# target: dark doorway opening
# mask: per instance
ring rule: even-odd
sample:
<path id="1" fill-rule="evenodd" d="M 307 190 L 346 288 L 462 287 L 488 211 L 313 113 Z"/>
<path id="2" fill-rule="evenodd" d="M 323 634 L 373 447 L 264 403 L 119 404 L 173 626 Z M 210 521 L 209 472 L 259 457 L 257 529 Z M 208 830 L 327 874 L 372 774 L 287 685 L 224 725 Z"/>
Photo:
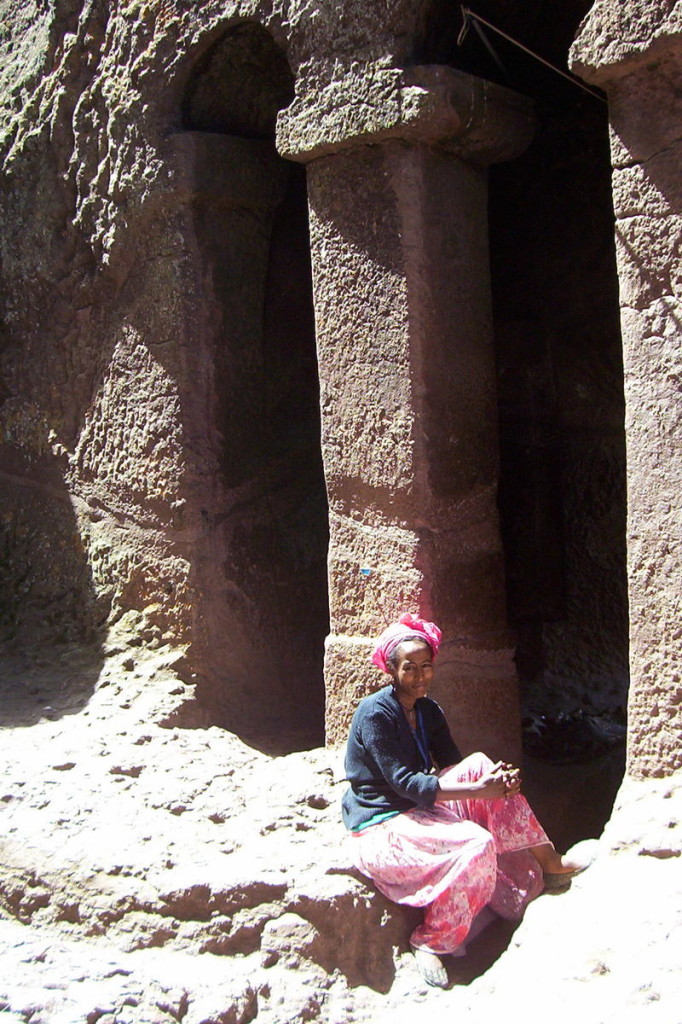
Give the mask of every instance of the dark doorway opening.
<path id="1" fill-rule="evenodd" d="M 539 780 L 535 799 L 558 844 L 597 834 L 608 817 L 624 766 L 625 711 L 628 683 L 628 626 L 626 560 L 626 485 L 623 378 L 606 106 L 484 28 L 494 56 L 473 29 L 458 46 L 461 15 L 449 1 L 431 5 L 415 57 L 420 62 L 448 64 L 530 96 L 535 101 L 538 122 L 535 138 L 521 159 L 491 167 L 489 213 L 492 293 L 497 366 L 501 469 L 499 503 L 507 578 L 509 619 L 515 630 L 529 776 Z M 558 6 L 535 2 L 479 0 L 472 9 L 565 71 L 568 49 L 591 0 L 575 0 Z M 560 794 L 555 803 L 545 799 L 552 790 Z"/>
<path id="2" fill-rule="evenodd" d="M 229 28 L 197 62 L 187 83 L 183 105 L 183 131 L 200 134 L 207 162 L 219 167 L 220 188 L 202 189 L 202 169 L 198 165 L 195 228 L 203 266 L 208 269 L 215 339 L 215 411 L 215 429 L 221 510 L 211 520 L 212 583 L 204 594 L 205 680 L 200 698 L 218 722 L 254 744 L 276 752 L 317 745 L 324 741 L 323 651 L 329 624 L 327 584 L 328 510 L 320 447 L 320 420 L 305 169 L 277 156 L 274 138 L 277 112 L 293 100 L 293 78 L 285 56 L 262 25 L 242 22 Z"/>

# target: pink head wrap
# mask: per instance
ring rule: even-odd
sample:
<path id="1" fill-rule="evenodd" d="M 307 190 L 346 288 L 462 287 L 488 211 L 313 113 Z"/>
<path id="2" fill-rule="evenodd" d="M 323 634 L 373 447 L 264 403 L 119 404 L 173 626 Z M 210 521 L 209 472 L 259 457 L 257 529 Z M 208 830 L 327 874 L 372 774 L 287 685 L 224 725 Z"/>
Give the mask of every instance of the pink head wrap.
<path id="1" fill-rule="evenodd" d="M 434 623 L 426 621 L 410 613 L 404 613 L 397 622 L 389 626 L 380 636 L 372 656 L 372 662 L 383 671 L 390 674 L 387 659 L 399 644 L 408 639 L 418 639 L 426 641 L 430 647 L 435 658 L 439 648 L 442 634 L 438 626 Z"/>

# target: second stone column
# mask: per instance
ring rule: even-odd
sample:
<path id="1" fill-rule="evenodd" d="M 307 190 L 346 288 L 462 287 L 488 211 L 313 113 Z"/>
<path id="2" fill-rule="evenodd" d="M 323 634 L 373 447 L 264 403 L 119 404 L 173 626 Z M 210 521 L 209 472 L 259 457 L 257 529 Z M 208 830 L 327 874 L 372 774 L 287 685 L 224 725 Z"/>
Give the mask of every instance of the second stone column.
<path id="1" fill-rule="evenodd" d="M 423 68 L 423 87 L 407 86 L 411 101 L 425 99 L 426 114 L 406 125 L 394 124 L 372 133 L 334 141 L 326 155 L 320 145 L 309 147 L 308 182 L 316 325 L 321 389 L 323 455 L 330 507 L 329 585 L 331 622 L 325 661 L 328 742 L 343 740 L 358 698 L 386 681 L 369 662 L 372 639 L 403 611 L 415 611 L 438 622 L 445 633 L 432 694 L 441 704 L 464 751 L 483 748 L 493 756 L 519 754 L 518 695 L 505 607 L 503 563 L 497 511 L 498 439 L 488 257 L 486 163 L 522 149 L 529 137 L 530 112 L 513 94 L 448 69 Z"/>

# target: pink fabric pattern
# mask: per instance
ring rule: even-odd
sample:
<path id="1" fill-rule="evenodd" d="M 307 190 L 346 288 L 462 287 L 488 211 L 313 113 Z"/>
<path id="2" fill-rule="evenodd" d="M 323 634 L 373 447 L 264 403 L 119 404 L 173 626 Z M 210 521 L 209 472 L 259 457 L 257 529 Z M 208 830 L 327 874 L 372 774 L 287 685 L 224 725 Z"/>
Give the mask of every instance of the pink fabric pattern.
<path id="1" fill-rule="evenodd" d="M 373 880 L 379 890 L 395 903 L 426 907 L 423 923 L 411 934 L 411 946 L 440 954 L 453 953 L 465 940 L 474 918 L 486 904 L 503 919 L 520 920 L 527 904 L 543 891 L 543 872 L 528 848 L 550 842 L 524 797 L 518 795 L 507 799 L 451 801 L 437 804 L 428 809 L 415 808 L 367 828 L 353 837 L 352 848 L 357 869 Z M 494 765 L 485 755 L 477 752 L 439 775 L 444 782 L 475 781 Z"/>
<path id="2" fill-rule="evenodd" d="M 389 626 L 380 636 L 372 656 L 372 662 L 383 671 L 390 674 L 386 659 L 399 643 L 406 639 L 416 636 L 422 638 L 428 643 L 432 650 L 435 659 L 441 642 L 442 632 L 435 623 L 429 622 L 409 613 L 404 613 L 397 622 Z"/>

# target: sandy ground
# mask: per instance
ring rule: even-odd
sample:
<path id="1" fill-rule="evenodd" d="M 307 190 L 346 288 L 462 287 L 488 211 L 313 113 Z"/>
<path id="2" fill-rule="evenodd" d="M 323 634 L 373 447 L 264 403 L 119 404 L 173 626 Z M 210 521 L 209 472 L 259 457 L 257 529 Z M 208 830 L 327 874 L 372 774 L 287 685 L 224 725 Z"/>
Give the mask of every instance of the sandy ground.
<path id="1" fill-rule="evenodd" d="M 0 685 L 4 723 L 0 749 L 0 1021 L 4 1024 L 138 1024 L 307 1021 L 413 1021 L 423 1010 L 433 1024 L 457 1019 L 487 1023 L 503 1010 L 526 1020 L 580 1021 L 584 1024 L 682 1024 L 682 976 L 679 969 L 682 916 L 681 832 L 682 778 L 629 782 L 622 787 L 596 863 L 562 895 L 545 894 L 532 905 L 517 930 L 497 920 L 471 945 L 467 957 L 449 962 L 451 988 L 441 992 L 426 988 L 405 948 L 414 913 L 392 907 L 353 872 L 337 809 L 343 786 L 339 752 L 320 749 L 273 756 L 274 737 L 248 744 L 223 730 L 166 728 L 150 723 L 151 711 L 182 690 L 172 668 L 175 655 L 164 649 L 132 654 L 121 645 L 95 671 L 81 652 L 67 647 L 54 657 L 17 655 L 4 661 Z M 599 831 L 618 783 L 619 764 L 609 757 L 570 769 L 530 764 L 526 768 L 528 796 L 561 846 Z"/>

